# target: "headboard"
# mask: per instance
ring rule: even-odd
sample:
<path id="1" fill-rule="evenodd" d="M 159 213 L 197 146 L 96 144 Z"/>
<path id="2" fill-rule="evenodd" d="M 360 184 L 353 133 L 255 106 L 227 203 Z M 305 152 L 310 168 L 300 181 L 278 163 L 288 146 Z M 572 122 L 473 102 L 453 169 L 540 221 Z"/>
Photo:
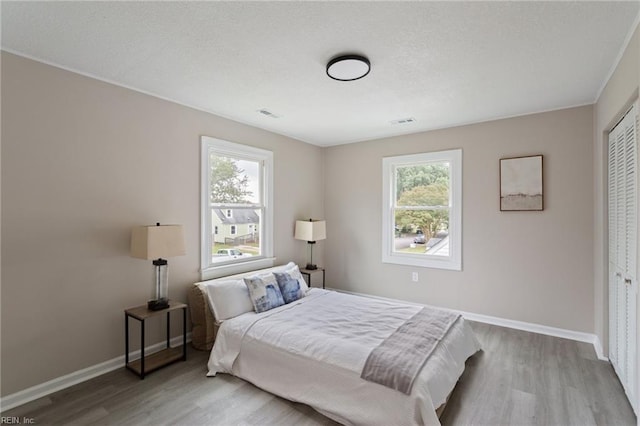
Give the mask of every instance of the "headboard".
<path id="1" fill-rule="evenodd" d="M 193 347 L 198 350 L 211 350 L 217 333 L 218 327 L 208 302 L 207 297 L 202 288 L 197 283 L 189 289 L 188 296 L 188 301 L 192 325 L 191 336 L 191 342 Z"/>
<path id="2" fill-rule="evenodd" d="M 201 282 L 196 283 L 188 290 L 188 301 L 192 325 L 192 346 L 198 350 L 211 350 L 213 346 L 218 329 L 219 323 L 216 319 L 210 306 L 206 288 L 206 284 L 213 282 L 246 277 L 281 269 L 287 265 L 284 265 L 262 269 Z"/>

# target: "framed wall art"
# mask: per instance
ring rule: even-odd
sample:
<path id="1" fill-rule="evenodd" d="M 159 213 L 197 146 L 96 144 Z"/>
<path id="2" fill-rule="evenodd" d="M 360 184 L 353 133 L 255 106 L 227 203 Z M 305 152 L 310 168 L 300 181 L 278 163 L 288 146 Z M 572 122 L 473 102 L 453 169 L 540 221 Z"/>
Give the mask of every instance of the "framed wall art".
<path id="1" fill-rule="evenodd" d="M 534 156 L 529 156 L 500 159 L 500 211 L 543 211 L 543 155 L 536 155 Z"/>

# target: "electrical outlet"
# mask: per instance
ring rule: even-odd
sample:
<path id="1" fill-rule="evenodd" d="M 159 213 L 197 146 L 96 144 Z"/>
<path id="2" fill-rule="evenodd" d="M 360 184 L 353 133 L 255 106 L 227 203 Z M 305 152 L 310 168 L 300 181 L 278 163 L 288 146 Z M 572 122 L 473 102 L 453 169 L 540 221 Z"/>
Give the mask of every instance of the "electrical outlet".
<path id="1" fill-rule="evenodd" d="M 412 275 L 412 281 L 414 282 L 418 282 L 419 278 L 419 277 L 417 272 L 413 272 Z"/>

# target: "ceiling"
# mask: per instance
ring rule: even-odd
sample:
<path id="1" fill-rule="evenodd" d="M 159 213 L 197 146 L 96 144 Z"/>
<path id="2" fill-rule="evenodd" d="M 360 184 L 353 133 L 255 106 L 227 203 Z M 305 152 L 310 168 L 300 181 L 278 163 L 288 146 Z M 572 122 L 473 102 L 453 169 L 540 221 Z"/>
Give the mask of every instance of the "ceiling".
<path id="1" fill-rule="evenodd" d="M 594 103 L 637 22 L 640 2 L 476 2 L 275 2 L 1 2 L 2 49 L 320 146 L 336 145 Z M 324 71 L 328 60 L 343 52 L 365 54 L 371 62 L 371 73 L 361 80 L 346 82 L 331 80 Z M 415 120 L 405 124 L 392 123 L 409 117 Z M 258 111 L 268 110 L 272 117 Z"/>

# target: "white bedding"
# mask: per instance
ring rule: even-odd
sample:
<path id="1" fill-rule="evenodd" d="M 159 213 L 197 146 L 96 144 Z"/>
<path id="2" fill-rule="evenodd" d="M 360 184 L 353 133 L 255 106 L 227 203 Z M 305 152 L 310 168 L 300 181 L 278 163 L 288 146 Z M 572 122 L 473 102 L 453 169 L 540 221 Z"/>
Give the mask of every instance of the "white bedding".
<path id="1" fill-rule="evenodd" d="M 343 424 L 364 425 L 423 425 L 440 424 L 434 410 L 444 402 L 464 369 L 465 360 L 479 349 L 479 344 L 468 324 L 461 318 L 457 320 L 445 337 L 438 345 L 417 377 L 410 395 L 361 379 L 360 374 L 369 353 L 422 307 L 316 289 L 311 289 L 305 298 L 260 314 L 250 312 L 225 321 L 220 326 L 208 365 L 210 377 L 220 372 L 236 375 L 265 390 L 290 400 L 307 404 L 329 417 Z"/>

